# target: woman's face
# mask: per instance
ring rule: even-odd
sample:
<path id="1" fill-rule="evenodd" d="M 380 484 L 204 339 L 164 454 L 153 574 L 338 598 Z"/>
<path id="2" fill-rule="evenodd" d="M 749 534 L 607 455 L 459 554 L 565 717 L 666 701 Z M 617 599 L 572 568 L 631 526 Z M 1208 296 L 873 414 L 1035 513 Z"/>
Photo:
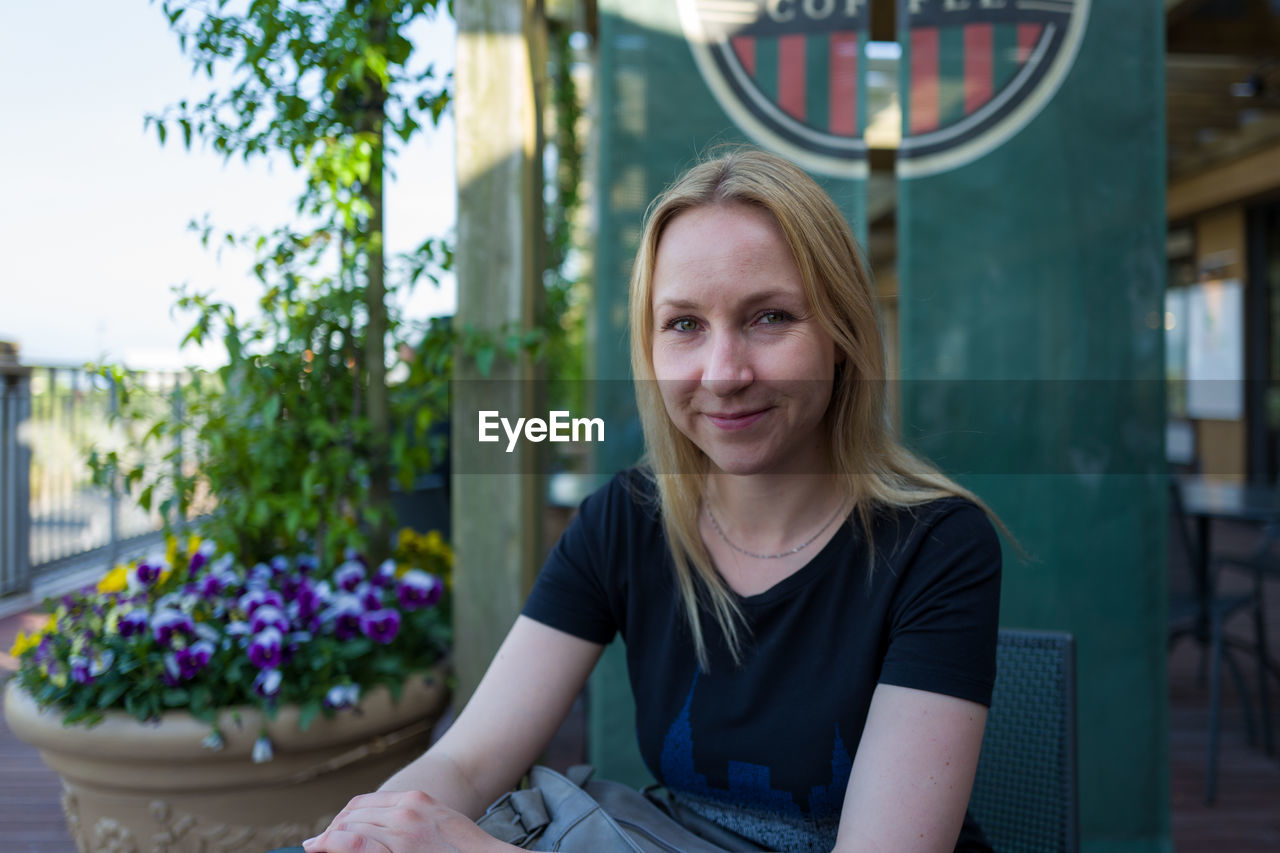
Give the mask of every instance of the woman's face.
<path id="1" fill-rule="evenodd" d="M 728 473 L 817 473 L 829 470 L 824 419 L 832 394 L 836 355 L 834 343 L 818 321 L 805 295 L 799 270 L 772 214 L 760 208 L 736 203 L 700 207 L 681 212 L 667 225 L 657 249 L 652 290 L 654 370 L 667 411 L 675 426 L 707 455 L 716 469 Z"/>

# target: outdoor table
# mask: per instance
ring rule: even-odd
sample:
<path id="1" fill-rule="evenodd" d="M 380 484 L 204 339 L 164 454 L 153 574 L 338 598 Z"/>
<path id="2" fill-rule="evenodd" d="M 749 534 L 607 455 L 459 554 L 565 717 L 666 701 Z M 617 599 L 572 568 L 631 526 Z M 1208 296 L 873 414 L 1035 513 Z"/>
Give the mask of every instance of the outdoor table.
<path id="1" fill-rule="evenodd" d="M 1195 521 L 1196 536 L 1193 556 L 1194 590 L 1197 602 L 1197 640 L 1203 644 L 1208 642 L 1209 609 L 1215 593 L 1213 576 L 1210 567 L 1212 557 L 1211 524 L 1214 519 L 1248 522 L 1260 524 L 1280 523 L 1280 492 L 1274 486 L 1247 484 L 1218 480 L 1198 475 L 1186 475 L 1177 477 L 1175 482 L 1180 494 L 1183 512 Z M 1263 670 L 1280 671 L 1265 650 L 1261 650 Z M 1263 719 L 1265 749 L 1269 755 L 1273 750 L 1268 721 Z M 1267 713 L 1264 683 L 1258 686 L 1263 693 L 1263 715 Z M 1225 637 L 1226 642 L 1240 646 L 1245 644 L 1231 637 Z M 1250 648 L 1249 652 L 1258 653 L 1258 649 Z"/>
<path id="2" fill-rule="evenodd" d="M 1195 594 L 1200 605 L 1199 632 L 1202 638 L 1207 637 L 1208 615 L 1208 604 L 1213 593 L 1210 563 L 1212 555 L 1211 536 L 1211 523 L 1215 519 L 1251 522 L 1260 524 L 1280 520 L 1280 503 L 1277 499 L 1277 490 L 1270 486 L 1245 484 L 1209 478 L 1199 475 L 1183 475 L 1175 479 L 1180 494 L 1183 512 L 1194 521 L 1196 534 L 1194 543 L 1193 568 L 1195 583 Z"/>

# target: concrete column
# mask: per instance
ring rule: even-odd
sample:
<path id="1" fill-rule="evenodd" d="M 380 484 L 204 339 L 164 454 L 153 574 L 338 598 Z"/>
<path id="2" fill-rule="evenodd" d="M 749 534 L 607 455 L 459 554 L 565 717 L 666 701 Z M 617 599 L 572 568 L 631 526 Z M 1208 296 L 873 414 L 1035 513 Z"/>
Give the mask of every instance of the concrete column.
<path id="1" fill-rule="evenodd" d="M 455 106 L 459 205 L 456 267 L 459 295 L 455 322 L 464 335 L 483 341 L 486 334 L 501 347 L 509 332 L 532 327 L 541 290 L 540 246 L 542 242 L 540 89 L 545 65 L 540 48 L 544 28 L 541 5 L 533 0 L 462 0 L 456 4 L 458 35 Z M 476 411 L 495 410 L 511 417 L 532 415 L 537 405 L 532 370 L 526 357 L 508 358 L 499 354 L 486 374 L 476 358 L 460 350 L 455 364 L 452 403 L 452 522 L 455 550 L 455 661 L 458 707 L 467 701 L 521 607 L 542 556 L 538 533 L 541 504 L 536 452 L 523 442 L 496 464 L 477 445 Z"/>

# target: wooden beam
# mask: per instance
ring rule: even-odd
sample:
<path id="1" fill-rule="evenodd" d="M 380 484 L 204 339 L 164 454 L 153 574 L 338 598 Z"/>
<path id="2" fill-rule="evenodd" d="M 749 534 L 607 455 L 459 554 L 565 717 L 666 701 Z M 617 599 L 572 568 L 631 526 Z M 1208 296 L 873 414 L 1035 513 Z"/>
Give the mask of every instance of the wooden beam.
<path id="1" fill-rule="evenodd" d="M 545 61 L 541 48 L 545 26 L 536 0 L 459 0 L 455 7 L 458 32 L 455 115 L 459 204 L 455 269 L 458 283 L 457 326 L 487 336 L 501 349 L 508 332 L 532 326 L 541 292 L 539 254 L 542 239 L 540 94 Z M 487 452 L 496 445 L 478 443 L 478 411 L 493 410 L 506 417 L 532 417 L 536 410 L 533 375 L 526 358 L 497 358 L 485 376 L 474 358 L 460 351 L 455 360 L 452 407 L 452 523 L 456 560 L 454 572 L 454 657 L 457 708 L 466 702 L 520 610 L 542 554 L 539 539 L 541 508 L 537 453 L 519 442 L 512 453 Z"/>
<path id="2" fill-rule="evenodd" d="M 1173 24 L 1195 12 L 1200 6 L 1204 4 L 1205 0 L 1164 0 L 1166 25 Z"/>
<path id="3" fill-rule="evenodd" d="M 1260 59 L 1274 57 L 1280 40 L 1280 13 L 1276 12 L 1272 0 L 1244 0 L 1240 5 L 1227 8 L 1221 13 L 1197 15 L 1194 7 L 1189 13 L 1179 16 L 1171 15 L 1166 6 L 1166 49 L 1168 53 L 1197 53 L 1253 56 Z"/>
<path id="4" fill-rule="evenodd" d="M 1217 167 L 1208 169 L 1195 175 L 1171 181 L 1167 189 L 1166 204 L 1168 221 L 1179 221 L 1201 212 L 1280 190 L 1280 141 L 1271 146 Z"/>

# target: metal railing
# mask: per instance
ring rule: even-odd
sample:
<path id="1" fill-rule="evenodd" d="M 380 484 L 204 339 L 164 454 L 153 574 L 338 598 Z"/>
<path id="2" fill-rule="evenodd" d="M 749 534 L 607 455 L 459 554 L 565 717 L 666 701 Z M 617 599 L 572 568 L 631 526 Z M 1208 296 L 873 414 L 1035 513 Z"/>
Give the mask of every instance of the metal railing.
<path id="1" fill-rule="evenodd" d="M 75 558 L 100 553 L 104 561 L 113 562 L 125 545 L 161 530 L 163 520 L 157 511 L 145 511 L 121 493 L 117 477 L 107 477 L 107 484 L 95 483 L 88 461 L 91 450 L 115 449 L 124 459 L 139 460 L 142 430 L 168 407 L 177 405 L 182 373 L 131 373 L 128 381 L 134 395 L 127 416 L 120 417 L 120 392 L 115 381 L 81 367 L 0 365 L 3 396 L 0 400 L 0 596 L 29 590 L 33 579 Z M 153 451 L 146 464 L 154 465 L 163 451 Z"/>

